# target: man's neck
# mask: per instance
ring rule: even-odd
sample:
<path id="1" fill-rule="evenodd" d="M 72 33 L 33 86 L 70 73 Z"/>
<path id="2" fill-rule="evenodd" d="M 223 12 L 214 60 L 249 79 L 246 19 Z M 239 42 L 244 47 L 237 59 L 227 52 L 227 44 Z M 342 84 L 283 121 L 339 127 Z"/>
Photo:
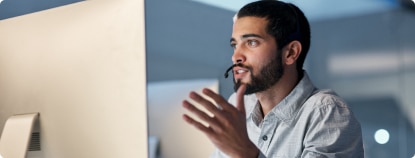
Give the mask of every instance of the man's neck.
<path id="1" fill-rule="evenodd" d="M 298 77 L 303 76 L 296 73 L 286 73 L 278 82 L 268 89 L 264 91 L 255 93 L 258 100 L 261 106 L 263 114 L 264 117 L 287 96 L 289 95 L 289 94 L 294 88 L 297 85 L 301 78 Z"/>

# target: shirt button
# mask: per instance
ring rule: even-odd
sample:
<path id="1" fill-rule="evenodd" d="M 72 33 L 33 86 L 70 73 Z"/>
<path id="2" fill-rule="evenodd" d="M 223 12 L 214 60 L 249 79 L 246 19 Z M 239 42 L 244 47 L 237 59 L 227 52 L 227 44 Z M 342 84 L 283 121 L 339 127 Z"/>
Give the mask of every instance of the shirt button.
<path id="1" fill-rule="evenodd" d="M 267 141 L 268 137 L 265 135 L 261 138 L 265 141 Z"/>

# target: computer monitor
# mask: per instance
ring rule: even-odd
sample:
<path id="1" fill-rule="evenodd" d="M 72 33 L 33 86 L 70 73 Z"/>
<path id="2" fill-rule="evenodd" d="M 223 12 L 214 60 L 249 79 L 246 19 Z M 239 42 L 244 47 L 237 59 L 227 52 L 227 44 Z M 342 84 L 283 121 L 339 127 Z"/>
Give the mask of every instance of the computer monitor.
<path id="1" fill-rule="evenodd" d="M 2 131 L 7 118 L 16 114 L 39 113 L 39 127 L 41 148 L 37 151 L 28 151 L 27 157 L 48 158 L 147 158 L 146 72 L 145 65 L 144 0 L 90 0 L 0 21 L 0 131 Z"/>

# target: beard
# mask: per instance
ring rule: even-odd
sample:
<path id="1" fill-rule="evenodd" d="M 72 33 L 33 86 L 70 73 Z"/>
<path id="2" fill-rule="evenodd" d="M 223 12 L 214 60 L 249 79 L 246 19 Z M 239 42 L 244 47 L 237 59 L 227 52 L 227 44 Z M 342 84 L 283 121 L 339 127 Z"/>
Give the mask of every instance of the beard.
<path id="1" fill-rule="evenodd" d="M 234 78 L 234 91 L 236 92 L 239 87 L 243 84 L 247 85 L 245 93 L 245 95 L 254 93 L 264 91 L 270 88 L 270 87 L 278 82 L 284 73 L 284 71 L 282 63 L 282 53 L 281 51 L 277 51 L 277 53 L 276 57 L 267 64 L 260 70 L 258 75 L 255 75 L 251 66 L 246 66 L 244 65 L 240 66 L 246 68 L 251 72 L 250 74 L 251 82 L 249 83 L 242 83 L 240 79 L 236 80 Z"/>

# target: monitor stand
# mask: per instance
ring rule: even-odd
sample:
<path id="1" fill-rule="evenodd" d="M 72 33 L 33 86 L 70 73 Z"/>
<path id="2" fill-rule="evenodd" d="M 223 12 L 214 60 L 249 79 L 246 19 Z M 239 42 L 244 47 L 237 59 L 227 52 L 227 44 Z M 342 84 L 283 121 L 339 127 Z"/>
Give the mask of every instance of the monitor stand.
<path id="1" fill-rule="evenodd" d="M 28 150 L 30 140 L 31 140 L 33 130 L 35 125 L 38 125 L 38 121 L 39 113 L 30 113 L 28 114 L 20 114 L 11 116 L 6 122 L 1 135 L 0 140 L 0 155 L 4 158 L 25 158 Z"/>

